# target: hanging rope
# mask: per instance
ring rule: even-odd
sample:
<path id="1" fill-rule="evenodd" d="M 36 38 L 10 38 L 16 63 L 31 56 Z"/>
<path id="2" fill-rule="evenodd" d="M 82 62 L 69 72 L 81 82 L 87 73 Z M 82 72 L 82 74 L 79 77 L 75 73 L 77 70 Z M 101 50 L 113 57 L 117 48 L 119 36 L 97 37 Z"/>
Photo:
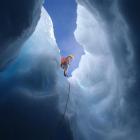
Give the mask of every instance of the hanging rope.
<path id="1" fill-rule="evenodd" d="M 53 140 L 53 138 L 56 134 L 57 130 L 58 127 L 59 129 L 59 125 L 60 127 L 62 123 L 63 125 L 63 122 L 65 119 L 66 114 L 68 106 L 68 102 L 69 102 L 71 87 L 69 82 L 68 92 L 66 102 L 65 109 L 64 107 L 64 112 L 62 117 L 58 123 L 55 130 L 54 135 L 53 134 L 50 138 L 50 140 Z"/>
<path id="2" fill-rule="evenodd" d="M 65 117 L 67 111 L 69 98 L 70 98 L 70 84 L 69 82 L 68 94 L 66 102 L 65 109 L 63 114 L 62 121 L 66 118 Z"/>

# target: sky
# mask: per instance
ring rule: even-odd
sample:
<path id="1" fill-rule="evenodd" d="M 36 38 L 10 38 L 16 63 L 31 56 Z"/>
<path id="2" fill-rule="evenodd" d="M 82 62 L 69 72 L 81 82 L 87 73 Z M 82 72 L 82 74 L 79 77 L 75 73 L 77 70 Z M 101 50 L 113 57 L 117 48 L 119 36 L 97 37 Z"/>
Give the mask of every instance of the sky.
<path id="1" fill-rule="evenodd" d="M 75 39 L 74 34 L 74 32 L 76 28 L 77 9 L 77 2 L 76 4 L 75 0 L 46 0 L 44 6 L 47 10 L 52 19 L 54 27 L 54 29 L 56 40 L 62 56 L 66 56 L 70 54 L 74 54 L 75 58 L 73 62 L 72 62 L 70 67 L 69 68 L 68 74 L 71 75 L 72 71 L 76 68 L 78 67 L 81 56 L 83 54 L 83 50 L 81 46 L 79 45 Z"/>

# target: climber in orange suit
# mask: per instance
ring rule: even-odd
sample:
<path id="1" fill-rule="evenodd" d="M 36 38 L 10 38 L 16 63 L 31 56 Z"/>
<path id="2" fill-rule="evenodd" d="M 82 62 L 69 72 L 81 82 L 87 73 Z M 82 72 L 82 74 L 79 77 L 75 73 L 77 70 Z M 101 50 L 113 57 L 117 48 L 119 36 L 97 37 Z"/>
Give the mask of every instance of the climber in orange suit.
<path id="1" fill-rule="evenodd" d="M 61 57 L 61 67 L 64 71 L 64 76 L 67 77 L 68 76 L 67 73 L 68 68 L 70 64 L 74 57 L 73 55 L 70 55 L 66 57 Z"/>

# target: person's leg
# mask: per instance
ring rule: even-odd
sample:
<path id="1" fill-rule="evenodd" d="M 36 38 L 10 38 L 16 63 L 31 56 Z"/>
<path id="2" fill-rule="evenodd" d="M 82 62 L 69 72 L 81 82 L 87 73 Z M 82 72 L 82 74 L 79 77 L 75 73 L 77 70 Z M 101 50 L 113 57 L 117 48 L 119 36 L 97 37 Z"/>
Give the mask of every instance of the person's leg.
<path id="1" fill-rule="evenodd" d="M 65 67 L 64 71 L 64 75 L 66 78 L 67 74 L 67 69 Z"/>

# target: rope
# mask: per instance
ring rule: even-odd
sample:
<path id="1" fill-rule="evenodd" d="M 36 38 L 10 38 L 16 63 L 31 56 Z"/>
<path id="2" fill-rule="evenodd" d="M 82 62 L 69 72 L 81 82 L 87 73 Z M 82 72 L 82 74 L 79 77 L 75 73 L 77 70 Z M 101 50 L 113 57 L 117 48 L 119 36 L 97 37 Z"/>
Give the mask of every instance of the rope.
<path id="1" fill-rule="evenodd" d="M 68 94 L 67 98 L 65 108 L 63 115 L 62 120 L 65 119 L 66 112 L 68 107 L 68 103 L 70 96 L 70 82 L 69 84 Z"/>
<path id="2" fill-rule="evenodd" d="M 66 103 L 63 115 L 59 122 L 58 123 L 56 127 L 56 131 L 58 129 L 57 128 L 63 123 L 63 121 L 65 118 L 68 106 L 68 104 L 70 96 L 70 91 L 71 87 L 69 82 L 68 93 Z M 55 130 L 54 137 L 56 134 L 56 132 Z M 52 138 L 51 136 L 51 140 L 54 140 L 52 139 L 53 137 Z"/>
<path id="3" fill-rule="evenodd" d="M 68 102 L 70 97 L 70 82 L 69 84 L 68 91 L 66 103 L 65 108 L 63 115 L 61 119 L 58 123 L 57 127 L 59 127 L 63 122 L 63 121 L 65 118 L 68 106 Z"/>

